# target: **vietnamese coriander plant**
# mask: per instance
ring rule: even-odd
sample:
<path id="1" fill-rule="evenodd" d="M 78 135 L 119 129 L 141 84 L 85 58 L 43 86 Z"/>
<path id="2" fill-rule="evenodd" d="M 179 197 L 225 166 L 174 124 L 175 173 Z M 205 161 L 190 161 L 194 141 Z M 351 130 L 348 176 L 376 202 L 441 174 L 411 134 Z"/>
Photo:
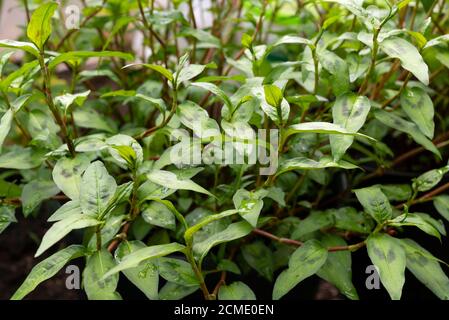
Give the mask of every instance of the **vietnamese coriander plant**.
<path id="1" fill-rule="evenodd" d="M 10 299 L 22 299 L 74 259 L 83 258 L 82 287 L 89 299 L 122 299 L 117 289 L 119 277 L 125 277 L 150 299 L 181 299 L 197 291 L 207 300 L 255 299 L 259 293 L 244 282 L 251 272 L 264 279 L 273 299 L 281 299 L 306 278 L 315 275 L 334 285 L 348 299 L 359 299 L 352 279 L 351 254 L 365 249 L 391 299 L 400 299 L 407 269 L 440 299 L 449 299 L 449 280 L 443 268 L 445 263 L 408 236 L 414 227 L 434 238 L 438 247 L 446 234 L 443 219 L 449 220 L 448 170 L 449 120 L 449 0 L 322 0 L 245 0 L 203 1 L 105 0 L 81 0 L 77 27 L 69 27 L 66 20 L 78 18 L 65 10 L 69 3 L 25 0 L 26 32 L 19 40 L 0 39 L 0 146 L 0 232 L 7 233 L 18 215 L 49 222 L 35 254 L 40 260 Z M 42 210 L 44 202 L 53 202 L 54 213 Z M 65 239 L 72 230 L 78 243 Z"/>

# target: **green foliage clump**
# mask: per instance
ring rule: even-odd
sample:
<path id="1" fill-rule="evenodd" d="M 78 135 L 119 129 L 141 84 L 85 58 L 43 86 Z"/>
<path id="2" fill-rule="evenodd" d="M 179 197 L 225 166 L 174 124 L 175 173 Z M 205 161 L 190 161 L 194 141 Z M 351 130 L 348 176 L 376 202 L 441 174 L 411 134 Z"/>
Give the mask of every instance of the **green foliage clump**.
<path id="1" fill-rule="evenodd" d="M 43 202 L 59 203 L 58 209 L 48 217 L 49 226 L 35 254 L 54 253 L 36 265 L 11 299 L 21 299 L 75 258 L 84 257 L 83 288 L 89 299 L 122 299 L 116 287 L 120 276 L 126 277 L 150 299 L 181 299 L 200 290 L 205 299 L 255 299 L 259 296 L 244 281 L 251 272 L 273 284 L 272 299 L 281 299 L 307 277 L 315 275 L 334 285 L 348 299 L 359 299 L 352 279 L 351 252 L 365 249 L 391 299 L 400 299 L 407 269 L 439 298 L 449 299 L 449 281 L 435 256 L 407 236 L 411 226 L 440 240 L 446 233 L 442 218 L 449 221 L 449 184 L 446 179 L 448 135 L 449 1 L 345 0 L 303 1 L 279 0 L 212 1 L 211 8 L 201 8 L 211 17 L 212 25 L 203 28 L 190 0 L 169 1 L 164 8 L 155 1 L 92 0 L 81 12 L 79 29 L 67 29 L 63 6 L 53 2 L 25 1 L 29 22 L 22 40 L 0 40 L 0 97 L 1 112 L 0 129 L 0 233 L 16 220 L 16 213 L 37 219 L 48 218 L 40 209 Z M 220 162 L 217 141 L 239 141 L 231 147 L 244 161 Z M 244 149 L 248 140 L 271 155 L 269 164 L 248 161 L 256 150 Z M 56 251 L 55 246 L 74 230 L 82 230 L 83 240 Z M 279 143 L 256 134 L 263 129 L 275 133 Z M 24 57 L 16 66 L 11 59 L 18 50 Z M 185 159 L 200 154 L 202 161 L 192 163 Z M 139 34 L 143 40 L 135 49 Z"/>

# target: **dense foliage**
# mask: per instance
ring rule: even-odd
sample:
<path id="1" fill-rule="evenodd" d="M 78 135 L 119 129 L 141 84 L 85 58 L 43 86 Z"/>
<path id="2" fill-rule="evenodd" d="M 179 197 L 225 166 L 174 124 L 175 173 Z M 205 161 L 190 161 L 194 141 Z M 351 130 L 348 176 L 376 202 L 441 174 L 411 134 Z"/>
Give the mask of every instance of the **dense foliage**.
<path id="1" fill-rule="evenodd" d="M 0 94 L 1 192 L 0 233 L 17 220 L 15 215 L 48 220 L 49 227 L 38 248 L 35 257 L 48 256 L 37 264 L 11 299 L 22 299 L 44 281 L 53 276 L 73 259 L 84 257 L 83 287 L 89 299 L 121 299 L 116 287 L 120 276 L 126 277 L 150 299 L 181 299 L 200 289 L 206 299 L 254 299 L 259 295 L 244 283 L 246 274 L 253 272 L 273 283 L 272 299 L 280 299 L 302 281 L 314 274 L 336 286 L 348 299 L 359 299 L 352 281 L 351 251 L 366 250 L 392 300 L 401 298 L 406 268 L 439 298 L 449 299 L 449 280 L 436 257 L 406 235 L 412 226 L 439 240 L 446 232 L 442 218 L 449 220 L 449 184 L 444 181 L 447 172 L 449 63 L 449 1 L 339 0 L 316 1 L 268 0 L 211 1 L 211 6 L 201 10 L 211 18 L 210 26 L 202 26 L 191 0 L 176 0 L 164 4 L 151 0 L 85 0 L 82 8 L 79 29 L 67 29 L 65 3 L 24 1 L 29 22 L 22 40 L 0 40 Z M 83 242 L 56 249 L 58 243 L 73 230 L 83 230 Z M 228 141 L 241 161 L 221 162 L 220 146 Z M 248 161 L 256 152 L 251 141 L 270 155 L 265 163 Z M 42 202 L 58 202 L 59 208 L 48 218 L 40 209 Z M 200 154 L 200 162 L 187 161 Z M 265 135 L 256 134 L 265 128 Z"/>

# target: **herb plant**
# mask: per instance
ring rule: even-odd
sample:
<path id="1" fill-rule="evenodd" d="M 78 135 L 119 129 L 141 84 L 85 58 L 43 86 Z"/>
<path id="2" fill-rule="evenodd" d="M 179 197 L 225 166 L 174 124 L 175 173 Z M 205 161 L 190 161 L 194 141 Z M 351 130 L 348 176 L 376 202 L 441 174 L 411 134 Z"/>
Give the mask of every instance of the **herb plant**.
<path id="1" fill-rule="evenodd" d="M 67 19 L 77 18 L 65 10 L 67 3 L 24 1 L 28 22 L 25 33 L 20 40 L 0 40 L 0 107 L 1 181 L 0 233 L 21 214 L 30 219 L 48 219 L 48 228 L 34 256 L 41 259 L 11 298 L 20 300 L 74 259 L 83 257 L 82 287 L 89 299 L 122 299 L 116 288 L 120 277 L 126 277 L 150 299 L 181 299 L 199 290 L 206 299 L 255 299 L 258 295 L 244 281 L 252 272 L 272 283 L 272 299 L 281 299 L 306 278 L 315 275 L 334 285 L 348 299 L 359 299 L 352 281 L 351 254 L 357 250 L 366 250 L 392 300 L 401 298 L 406 268 L 439 298 L 449 299 L 449 282 L 440 260 L 408 236 L 413 226 L 438 239 L 447 234 L 442 219 L 449 220 L 449 184 L 446 179 L 448 136 L 449 0 L 394 1 L 332 0 L 319 1 L 267 0 L 213 1 L 201 10 L 211 18 L 211 25 L 200 26 L 198 12 L 191 0 L 168 1 L 164 4 L 151 0 L 84 0 L 78 28 L 67 28 Z M 229 141 L 238 161 L 223 163 L 219 147 Z M 83 235 L 79 243 L 60 248 L 59 242 L 74 230 Z M 48 216 L 40 209 L 43 202 L 58 203 L 58 209 Z M 258 151 L 266 150 L 265 163 L 248 161 Z M 200 161 L 186 161 L 200 154 Z"/>

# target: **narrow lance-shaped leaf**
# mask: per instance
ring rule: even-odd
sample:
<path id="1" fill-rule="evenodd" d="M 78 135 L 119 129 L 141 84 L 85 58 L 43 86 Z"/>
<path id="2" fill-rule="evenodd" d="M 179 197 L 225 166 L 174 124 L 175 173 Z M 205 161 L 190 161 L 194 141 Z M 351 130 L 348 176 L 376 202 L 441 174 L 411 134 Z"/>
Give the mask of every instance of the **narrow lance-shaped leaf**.
<path id="1" fill-rule="evenodd" d="M 11 206 L 1 206 L 0 209 L 0 234 L 13 222 L 17 222 L 17 220 L 15 217 L 15 208 Z"/>
<path id="2" fill-rule="evenodd" d="M 13 118 L 13 111 L 9 108 L 3 115 L 1 118 L 0 123 L 0 152 L 1 154 L 2 147 L 5 139 L 9 132 L 10 131 Z"/>
<path id="3" fill-rule="evenodd" d="M 282 162 L 276 172 L 276 176 L 280 175 L 286 172 L 294 170 L 314 170 L 333 167 L 347 169 L 355 169 L 360 168 L 355 165 L 344 160 L 336 161 L 329 157 L 325 156 L 318 161 L 317 161 L 303 157 L 299 157 L 286 160 Z"/>
<path id="4" fill-rule="evenodd" d="M 386 234 L 378 234 L 372 235 L 368 238 L 366 243 L 369 257 L 377 269 L 382 283 L 385 287 L 393 300 L 398 300 L 401 298 L 402 290 L 405 280 L 404 271 L 405 273 L 406 257 L 404 250 L 399 243 L 398 240 Z"/>
<path id="5" fill-rule="evenodd" d="M 434 293 L 439 298 L 443 300 L 449 300 L 449 279 L 441 267 L 437 258 L 436 258 L 429 252 L 414 241 L 410 239 L 401 239 L 399 244 L 404 248 L 406 256 L 406 267 L 412 272 L 415 277 Z"/>
<path id="6" fill-rule="evenodd" d="M 151 69 L 159 73 L 169 80 L 169 81 L 173 81 L 174 79 L 173 73 L 164 67 L 160 65 L 152 64 L 142 64 L 136 63 L 134 64 L 130 64 L 125 66 L 124 68 L 127 68 L 133 66 L 143 66 L 147 68 Z"/>
<path id="7" fill-rule="evenodd" d="M 361 137 L 366 138 L 372 141 L 376 140 L 364 134 L 351 132 L 344 128 L 336 124 L 325 122 L 306 122 L 304 123 L 292 125 L 288 127 L 287 136 L 297 133 L 314 133 L 333 134 L 337 134 L 353 136 Z"/>
<path id="8" fill-rule="evenodd" d="M 431 141 L 422 134 L 418 127 L 413 123 L 405 120 L 395 114 L 391 112 L 387 112 L 383 110 L 376 110 L 374 113 L 375 118 L 384 124 L 396 130 L 404 132 L 408 134 L 412 137 L 414 141 L 421 145 L 427 150 L 431 151 L 441 159 L 441 155 L 439 151 Z"/>
<path id="9" fill-rule="evenodd" d="M 100 224 L 100 222 L 92 217 L 85 214 L 74 214 L 62 220 L 57 222 L 46 232 L 36 253 L 35 257 L 39 256 L 49 248 L 52 246 L 73 230 L 80 229 Z"/>
<path id="10" fill-rule="evenodd" d="M 441 237 L 439 232 L 431 223 L 427 221 L 421 216 L 417 214 L 411 213 L 403 214 L 388 222 L 388 225 L 393 226 L 414 226 L 420 229 L 428 234 L 436 237 L 441 240 Z"/>
<path id="11" fill-rule="evenodd" d="M 71 260 L 84 255 L 85 253 L 85 248 L 80 245 L 72 245 L 57 252 L 46 259 L 35 265 L 25 280 L 22 284 L 17 290 L 11 298 L 11 300 L 20 300 L 22 299 L 36 288 L 39 284 L 55 275 L 57 272 L 63 268 L 65 264 Z"/>
<path id="12" fill-rule="evenodd" d="M 120 296 L 116 291 L 119 278 L 117 274 L 114 274 L 104 278 L 105 273 L 112 269 L 116 264 L 111 254 L 105 249 L 96 252 L 88 258 L 86 266 L 83 272 L 83 281 L 84 289 L 89 300 L 121 300 Z"/>
<path id="13" fill-rule="evenodd" d="M 211 193 L 199 185 L 189 179 L 180 179 L 173 173 L 168 171 L 160 170 L 152 170 L 147 176 L 149 180 L 164 187 L 172 189 L 189 190 L 197 192 L 206 194 L 210 196 L 214 196 Z"/>
<path id="14" fill-rule="evenodd" d="M 358 300 L 359 298 L 356 290 L 352 282 L 351 252 L 347 251 L 330 252 L 325 263 L 317 273 L 317 275 L 336 286 L 342 294 L 352 300 Z M 347 245 L 346 241 L 339 237 L 331 234 L 326 234 L 321 240 L 322 244 L 327 247 L 336 246 L 345 246 Z"/>
<path id="15" fill-rule="evenodd" d="M 104 276 L 104 279 L 116 273 L 126 269 L 133 268 L 139 265 L 142 261 L 168 255 L 174 252 L 181 251 L 185 250 L 185 246 L 178 243 L 171 243 L 169 244 L 157 245 L 143 248 L 135 251 L 124 257 L 122 261 L 116 266 L 107 272 Z"/>
<path id="16" fill-rule="evenodd" d="M 429 138 L 432 139 L 434 135 L 434 123 L 433 119 L 434 115 L 434 107 L 432 101 L 426 92 L 422 89 L 418 87 L 404 89 L 401 95 L 400 99 L 402 108 L 408 116 L 418 127 L 423 134 Z"/>
<path id="17" fill-rule="evenodd" d="M 95 216 L 100 216 L 104 211 L 108 203 L 114 195 L 117 188 L 117 185 L 114 178 L 108 173 L 102 162 L 96 161 L 89 165 L 89 166 L 85 171 L 81 181 L 80 198 L 80 205 L 84 214 L 87 214 Z"/>
<path id="18" fill-rule="evenodd" d="M 105 58 L 106 57 L 113 57 L 120 58 L 126 60 L 132 60 L 133 56 L 132 54 L 116 51 L 72 51 L 70 52 L 63 53 L 57 56 L 49 62 L 48 67 L 51 70 L 59 64 L 65 62 L 76 61 L 80 59 L 85 59 L 93 57 Z"/>
<path id="19" fill-rule="evenodd" d="M 191 84 L 193 86 L 199 87 L 209 91 L 211 92 L 220 98 L 226 105 L 229 109 L 229 110 L 233 110 L 233 106 L 232 103 L 224 91 L 222 90 L 217 86 L 211 83 L 203 82 L 196 82 Z"/>
<path id="20" fill-rule="evenodd" d="M 80 195 L 81 181 L 81 176 L 82 174 L 90 164 L 90 161 L 88 157 L 82 154 L 78 154 L 75 158 L 62 158 L 57 161 L 52 173 L 53 180 L 61 191 L 71 199 L 74 200 L 78 200 Z"/>
<path id="21" fill-rule="evenodd" d="M 436 197 L 435 196 L 433 203 L 436 209 L 442 217 L 443 216 L 448 222 L 449 220 L 449 195 L 441 195 Z"/>
<path id="22" fill-rule="evenodd" d="M 256 297 L 253 291 L 245 283 L 238 281 L 239 282 L 234 282 L 228 285 L 222 285 L 219 290 L 218 295 L 218 300 L 256 300 Z"/>
<path id="23" fill-rule="evenodd" d="M 134 268 L 127 269 L 122 271 L 125 276 L 137 287 L 146 295 L 146 297 L 152 300 L 158 300 L 158 293 L 159 275 L 156 262 L 147 261 L 142 263 Z M 128 255 L 138 250 L 146 247 L 144 243 L 139 241 L 133 240 L 135 241 L 123 241 L 119 246 L 115 252 L 115 260 L 119 263 Z"/>
<path id="24" fill-rule="evenodd" d="M 39 51 L 37 47 L 32 43 L 28 42 L 18 41 L 6 39 L 2 39 L 1 41 L 0 39 L 0 48 L 18 49 L 29 53 L 36 57 L 40 56 L 39 55 Z"/>
<path id="25" fill-rule="evenodd" d="M 54 2 L 48 2 L 38 7 L 33 13 L 28 24 L 27 31 L 27 35 L 30 40 L 42 51 L 44 46 L 52 31 L 51 23 L 51 19 L 58 6 L 58 4 Z"/>
<path id="26" fill-rule="evenodd" d="M 426 64 L 417 49 L 411 44 L 407 41 L 401 38 L 397 37 L 390 37 L 380 42 L 380 47 L 386 54 L 392 58 L 396 58 L 400 60 L 403 68 L 409 71 L 425 85 L 429 85 L 429 79 L 428 68 Z"/>
<path id="27" fill-rule="evenodd" d="M 59 193 L 59 189 L 52 180 L 35 179 L 26 184 L 22 190 L 21 198 L 23 211 L 24 216 L 27 216 L 35 210 L 41 202 Z"/>
<path id="28" fill-rule="evenodd" d="M 326 261 L 328 253 L 326 249 L 316 240 L 309 240 L 300 247 L 290 256 L 288 268 L 281 273 L 276 280 L 273 291 L 273 299 L 278 300 L 286 294 L 298 284 L 298 283 L 316 273 Z"/>
<path id="29" fill-rule="evenodd" d="M 361 189 L 354 190 L 357 198 L 364 208 L 366 212 L 372 216 L 379 224 L 391 218 L 392 214 L 392 209 L 390 204 L 386 196 L 382 192 L 380 188 L 375 186 L 365 188 Z"/>
<path id="30" fill-rule="evenodd" d="M 201 262 L 207 254 L 211 248 L 219 244 L 226 242 L 232 241 L 243 237 L 249 234 L 253 229 L 251 225 L 245 221 L 240 222 L 232 223 L 224 230 L 220 232 L 214 234 L 210 237 L 201 242 L 196 242 L 193 247 L 193 251 L 197 259 Z"/>
<path id="31" fill-rule="evenodd" d="M 363 96 L 357 96 L 351 93 L 339 96 L 332 108 L 332 112 L 334 123 L 351 132 L 356 133 L 364 125 L 367 116 L 370 110 L 370 104 L 369 99 Z M 351 136 L 333 135 L 330 138 L 331 147 L 334 160 L 339 160 L 350 146 L 355 138 Z"/>

